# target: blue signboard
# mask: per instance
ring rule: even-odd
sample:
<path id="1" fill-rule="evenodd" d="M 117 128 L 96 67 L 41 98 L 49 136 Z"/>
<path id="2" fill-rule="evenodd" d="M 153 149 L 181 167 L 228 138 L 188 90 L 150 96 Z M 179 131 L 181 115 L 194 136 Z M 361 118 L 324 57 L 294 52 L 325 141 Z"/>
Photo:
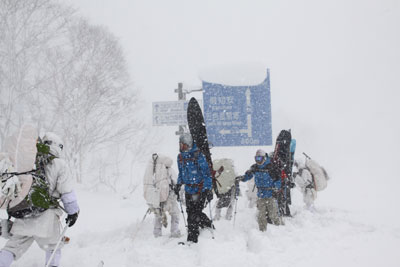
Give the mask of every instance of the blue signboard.
<path id="1" fill-rule="evenodd" d="M 272 145 L 271 109 L 270 86 L 270 81 L 269 70 L 267 70 L 267 77 L 261 84 L 248 86 L 229 86 L 215 83 L 203 82 L 203 91 L 204 114 L 209 142 L 214 146 L 253 146 Z"/>

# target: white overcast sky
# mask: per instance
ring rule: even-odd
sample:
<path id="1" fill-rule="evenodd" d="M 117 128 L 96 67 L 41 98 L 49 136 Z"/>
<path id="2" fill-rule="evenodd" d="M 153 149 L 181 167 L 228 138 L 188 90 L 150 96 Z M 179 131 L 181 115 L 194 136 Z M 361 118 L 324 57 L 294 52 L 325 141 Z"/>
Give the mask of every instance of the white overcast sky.
<path id="1" fill-rule="evenodd" d="M 151 101 L 177 100 L 177 95 L 173 92 L 179 81 L 187 85 L 202 85 L 198 75 L 202 69 L 222 64 L 240 64 L 244 62 L 259 62 L 271 70 L 272 118 L 274 135 L 282 128 L 291 128 L 297 138 L 300 149 L 311 152 L 336 175 L 348 179 L 377 186 L 385 179 L 390 181 L 389 187 L 396 187 L 400 184 L 396 166 L 399 159 L 400 143 L 399 109 L 400 69 L 400 2 L 396 0 L 337 0 L 333 1 L 313 0 L 285 0 L 281 1 L 261 0 L 204 0 L 200 1 L 184 0 L 68 0 L 63 2 L 75 7 L 94 24 L 103 24 L 119 38 L 129 61 L 133 81 L 136 87 L 141 89 L 144 98 L 147 102 L 146 113 L 151 118 Z M 172 137 L 176 128 L 170 129 Z"/>

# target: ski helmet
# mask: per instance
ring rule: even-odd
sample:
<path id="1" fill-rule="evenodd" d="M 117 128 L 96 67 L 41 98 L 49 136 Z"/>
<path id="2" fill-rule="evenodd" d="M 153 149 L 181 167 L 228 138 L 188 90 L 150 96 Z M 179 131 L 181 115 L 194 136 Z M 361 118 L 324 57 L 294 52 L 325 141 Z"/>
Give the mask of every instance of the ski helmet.
<path id="1" fill-rule="evenodd" d="M 265 151 L 261 149 L 259 149 L 256 151 L 255 160 L 257 164 L 263 164 L 265 162 L 267 155 Z"/>
<path id="2" fill-rule="evenodd" d="M 60 137 L 56 134 L 52 132 L 47 132 L 42 139 L 43 144 L 48 146 L 49 148 L 49 153 L 56 157 L 60 157 L 63 149 L 63 143 Z"/>
<path id="3" fill-rule="evenodd" d="M 192 136 L 188 133 L 184 133 L 180 136 L 179 140 L 180 146 L 180 150 L 183 151 L 189 151 L 193 146 L 193 141 Z"/>

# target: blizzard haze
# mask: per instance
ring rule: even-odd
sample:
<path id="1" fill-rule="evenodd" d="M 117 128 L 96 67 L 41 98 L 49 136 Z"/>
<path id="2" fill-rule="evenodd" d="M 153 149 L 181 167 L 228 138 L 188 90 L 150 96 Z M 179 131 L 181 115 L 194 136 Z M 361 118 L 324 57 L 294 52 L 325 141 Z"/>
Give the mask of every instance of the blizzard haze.
<path id="1" fill-rule="evenodd" d="M 329 170 L 333 179 L 331 187 L 325 193 L 339 205 L 372 208 L 377 212 L 390 203 L 396 203 L 399 199 L 396 193 L 399 182 L 396 165 L 400 145 L 399 141 L 398 104 L 400 83 L 397 76 L 400 71 L 400 9 L 398 1 L 360 1 L 224 1 L 97 1 L 93 0 L 77 1 L 67 1 L 93 23 L 106 25 L 120 39 L 127 55 L 135 86 L 141 89 L 147 103 L 146 115 L 151 119 L 151 102 L 177 100 L 177 94 L 173 92 L 179 82 L 184 82 L 184 88 L 200 88 L 202 73 L 223 66 L 264 66 L 271 71 L 272 123 L 274 138 L 282 128 L 291 128 L 298 144 L 297 157 L 304 151 L 311 155 Z M 213 155 L 230 155 L 243 172 L 251 163 L 256 147 L 238 148 L 214 148 Z M 164 139 L 156 148 L 174 158 L 177 152 L 176 127 L 158 127 Z M 387 216 L 399 226 L 399 216 L 391 212 L 383 212 Z M 187 96 L 202 97 L 198 92 Z"/>
<path id="2" fill-rule="evenodd" d="M 327 189 L 319 193 L 316 202 L 317 214 L 304 211 L 301 197 L 295 188 L 293 209 L 298 216 L 288 220 L 284 227 L 271 226 L 266 234 L 259 234 L 254 216 L 255 210 L 247 209 L 245 197 L 240 199 L 237 227 L 230 232 L 232 225 L 226 221 L 218 222 L 215 243 L 211 240 L 208 232 L 202 232 L 198 247 L 178 248 L 164 236 L 161 240 L 152 238 L 152 220 L 150 218 L 137 235 L 138 226 L 147 208 L 142 197 L 141 187 L 122 201 L 119 196 L 79 192 L 82 205 L 92 209 L 80 215 L 81 224 L 69 232 L 75 241 L 66 252 L 66 266 L 78 266 L 81 262 L 93 267 L 100 256 L 109 261 L 109 266 L 224 266 L 300 266 L 400 266 L 400 259 L 396 252 L 400 244 L 400 215 L 396 206 L 400 201 L 398 190 L 400 183 L 397 165 L 400 146 L 399 102 L 400 96 L 400 2 L 395 0 L 344 0 L 328 1 L 212 0 L 196 1 L 174 0 L 113 0 L 69 0 L 61 2 L 72 6 L 92 23 L 104 25 L 119 38 L 127 58 L 134 86 L 141 90 L 145 109 L 136 115 L 146 117 L 151 125 L 152 102 L 178 100 L 174 90 L 181 81 L 185 88 L 201 88 L 201 78 L 227 80 L 236 85 L 264 79 L 255 73 L 241 77 L 237 70 L 243 69 L 248 73 L 253 67 L 270 69 L 273 141 L 281 130 L 290 128 L 297 143 L 296 158 L 304 151 L 326 168 L 331 177 Z M 228 157 L 233 159 L 238 173 L 242 175 L 253 162 L 255 151 L 260 147 L 217 147 L 212 149 L 213 158 Z M 177 127 L 152 127 L 161 141 L 153 144 L 155 152 L 164 153 L 176 161 L 178 150 Z M 140 184 L 144 173 L 144 164 L 135 177 L 125 177 Z M 38 252 L 37 248 L 16 266 L 24 266 Z M 180 251 L 189 262 L 177 261 L 171 251 Z M 220 257 L 227 251 L 233 252 L 232 257 Z M 147 161 L 151 155 L 135 155 Z M 201 99 L 201 92 L 188 95 Z M 124 235 L 135 236 L 134 243 Z M 274 147 L 263 147 L 268 153 Z M 101 207 L 108 209 L 108 216 Z M 223 70 L 224 75 L 216 75 Z"/>

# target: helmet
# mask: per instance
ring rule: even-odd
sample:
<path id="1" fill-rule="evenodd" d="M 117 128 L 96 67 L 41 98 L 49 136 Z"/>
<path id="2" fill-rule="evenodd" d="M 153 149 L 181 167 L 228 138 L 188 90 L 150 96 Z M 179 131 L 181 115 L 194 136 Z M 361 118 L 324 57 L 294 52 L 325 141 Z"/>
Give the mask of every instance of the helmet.
<path id="1" fill-rule="evenodd" d="M 60 157 L 63 149 L 63 143 L 60 137 L 56 134 L 52 132 L 48 132 L 43 136 L 42 140 L 43 144 L 49 146 L 49 153 L 56 157 Z"/>
<path id="2" fill-rule="evenodd" d="M 256 151 L 255 160 L 257 164 L 263 164 L 265 162 L 267 155 L 265 151 L 261 149 L 259 149 Z"/>
<path id="3" fill-rule="evenodd" d="M 180 145 L 180 150 L 183 151 L 189 151 L 193 146 L 193 141 L 192 136 L 188 133 L 182 133 L 184 134 L 180 135 L 179 141 Z"/>

